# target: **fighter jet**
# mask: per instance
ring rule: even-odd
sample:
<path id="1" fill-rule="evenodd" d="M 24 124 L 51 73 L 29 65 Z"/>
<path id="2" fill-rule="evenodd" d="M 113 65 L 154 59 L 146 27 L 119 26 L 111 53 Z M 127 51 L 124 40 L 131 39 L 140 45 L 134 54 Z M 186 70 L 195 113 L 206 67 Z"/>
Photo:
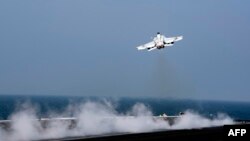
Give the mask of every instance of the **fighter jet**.
<path id="1" fill-rule="evenodd" d="M 143 45 L 137 47 L 138 50 L 142 50 L 147 49 L 149 51 L 151 51 L 155 49 L 162 49 L 166 47 L 173 46 L 173 45 L 175 42 L 183 39 L 183 36 L 172 37 L 168 37 L 168 38 L 163 35 L 159 32 L 158 31 L 156 37 L 153 38 L 153 41 L 150 42 Z"/>

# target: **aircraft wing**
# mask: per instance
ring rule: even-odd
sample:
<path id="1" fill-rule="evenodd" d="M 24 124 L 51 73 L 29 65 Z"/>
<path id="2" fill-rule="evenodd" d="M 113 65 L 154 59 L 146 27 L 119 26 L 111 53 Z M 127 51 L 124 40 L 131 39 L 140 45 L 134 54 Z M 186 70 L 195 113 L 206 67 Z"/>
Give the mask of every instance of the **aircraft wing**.
<path id="1" fill-rule="evenodd" d="M 148 49 L 148 51 L 152 51 L 150 50 L 156 49 L 156 47 L 154 41 L 152 41 L 150 42 L 140 46 L 136 47 L 139 51 L 140 50 Z"/>
<path id="2" fill-rule="evenodd" d="M 157 48 L 158 47 L 151 47 L 153 48 L 148 48 L 148 51 L 151 51 Z"/>
<path id="3" fill-rule="evenodd" d="M 178 36 L 176 37 L 170 37 L 168 38 L 164 37 L 164 42 L 167 44 L 175 42 L 183 39 L 183 36 Z"/>

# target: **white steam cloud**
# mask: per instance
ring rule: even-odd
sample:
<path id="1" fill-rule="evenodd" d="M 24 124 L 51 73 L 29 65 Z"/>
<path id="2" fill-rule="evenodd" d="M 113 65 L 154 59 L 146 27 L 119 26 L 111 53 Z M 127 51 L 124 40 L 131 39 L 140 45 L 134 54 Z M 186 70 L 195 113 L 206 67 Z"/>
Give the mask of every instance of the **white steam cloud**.
<path id="1" fill-rule="evenodd" d="M 78 105 L 71 105 L 60 115 L 56 114 L 52 114 L 53 116 L 57 115 L 57 117 L 61 116 L 70 115 L 74 116 L 77 120 L 74 126 L 70 125 L 73 124 L 64 120 L 59 121 L 57 120 L 43 124 L 38 120 L 38 116 L 36 112 L 35 108 L 27 108 L 29 107 L 33 107 L 33 105 L 26 104 L 22 109 L 15 113 L 9 118 L 12 122 L 10 129 L 7 130 L 0 127 L 0 141 L 13 141 L 34 140 L 54 138 L 60 138 L 72 136 L 76 136 L 99 135 L 109 133 L 121 133 L 123 132 L 130 133 L 147 132 L 157 130 L 185 129 L 206 127 L 223 125 L 226 124 L 232 124 L 233 120 L 226 115 L 220 114 L 214 119 L 205 118 L 197 113 L 189 111 L 185 112 L 185 113 L 182 117 L 177 119 L 173 125 L 169 125 L 169 123 L 161 119 L 151 117 L 153 116 L 151 111 L 144 104 L 138 103 L 133 106 L 131 110 L 130 110 L 125 113 L 118 113 L 110 102 L 93 102 L 89 101 Z"/>

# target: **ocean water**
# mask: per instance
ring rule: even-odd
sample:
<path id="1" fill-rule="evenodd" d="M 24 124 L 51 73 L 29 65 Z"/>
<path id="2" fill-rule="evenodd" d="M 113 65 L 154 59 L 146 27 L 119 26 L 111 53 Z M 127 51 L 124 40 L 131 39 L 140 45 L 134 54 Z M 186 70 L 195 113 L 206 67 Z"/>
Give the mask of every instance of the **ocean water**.
<path id="1" fill-rule="evenodd" d="M 75 105 L 83 103 L 87 101 L 95 101 L 99 102 L 108 101 L 114 105 L 115 110 L 119 113 L 124 113 L 130 109 L 134 105 L 137 103 L 141 103 L 147 106 L 151 110 L 154 115 L 159 115 L 165 113 L 168 115 L 177 115 L 181 112 L 183 112 L 187 110 L 191 110 L 196 112 L 207 117 L 213 117 L 219 113 L 223 113 L 229 116 L 234 119 L 250 120 L 250 102 L 236 102 L 214 101 L 187 100 L 181 100 L 149 98 L 112 98 L 108 97 L 104 98 L 91 97 L 69 96 L 29 96 L 13 95 L 9 96 L 5 95 L 0 95 L 0 120 L 8 119 L 13 113 L 15 113 L 23 103 L 30 103 L 31 105 L 35 105 L 38 115 L 42 118 L 47 116 L 52 111 L 57 113 L 64 112 L 67 107 L 72 104 L 76 104 Z"/>

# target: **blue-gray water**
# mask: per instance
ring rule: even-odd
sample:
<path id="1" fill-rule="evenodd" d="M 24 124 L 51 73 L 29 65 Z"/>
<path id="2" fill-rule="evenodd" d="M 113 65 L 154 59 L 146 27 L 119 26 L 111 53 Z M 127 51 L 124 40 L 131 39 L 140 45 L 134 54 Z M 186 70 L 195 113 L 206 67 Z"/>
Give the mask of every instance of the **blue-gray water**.
<path id="1" fill-rule="evenodd" d="M 82 97 L 76 96 L 8 96 L 2 95 L 0 98 L 0 119 L 7 119 L 18 109 L 20 104 L 27 102 L 31 103 L 37 106 L 39 110 L 38 114 L 42 117 L 46 117 L 50 111 L 54 111 L 58 113 L 65 111 L 66 107 L 71 104 L 79 104 L 87 100 L 100 101 L 104 99 L 112 102 L 116 103 L 115 110 L 121 113 L 128 111 L 134 104 L 139 102 L 144 104 L 151 109 L 154 115 L 158 115 L 164 113 L 170 115 L 174 115 L 178 114 L 189 109 L 200 113 L 205 116 L 210 116 L 215 115 L 218 113 L 224 113 L 235 119 L 250 120 L 250 103 L 244 102 L 234 102 L 212 101 L 185 100 L 172 100 L 164 99 L 142 98 L 121 98 L 117 99 L 109 98 Z"/>

